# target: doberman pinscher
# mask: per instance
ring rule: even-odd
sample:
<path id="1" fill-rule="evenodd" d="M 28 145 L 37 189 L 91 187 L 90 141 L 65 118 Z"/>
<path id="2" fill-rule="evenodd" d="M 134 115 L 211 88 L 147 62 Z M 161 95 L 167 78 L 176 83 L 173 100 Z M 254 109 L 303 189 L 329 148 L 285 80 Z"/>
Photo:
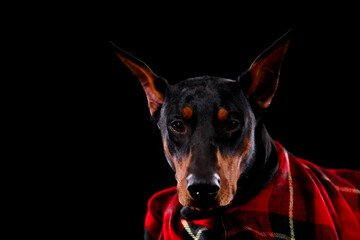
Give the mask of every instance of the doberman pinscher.
<path id="1" fill-rule="evenodd" d="M 263 123 L 263 112 L 270 105 L 278 85 L 280 68 L 289 44 L 290 33 L 287 33 L 257 57 L 248 70 L 236 80 L 210 76 L 204 76 L 187 79 L 173 85 L 168 84 L 166 80 L 158 76 L 143 62 L 115 46 L 117 55 L 139 80 L 146 94 L 150 113 L 161 132 L 163 146 L 166 158 L 169 164 L 174 171 L 177 182 L 176 190 L 169 195 L 175 195 L 181 207 L 178 213 L 170 216 L 193 221 L 210 218 L 219 209 L 232 209 L 237 206 L 241 206 L 257 196 L 272 180 L 280 170 L 279 148 L 269 135 Z M 195 229 L 195 234 L 190 234 L 192 223 L 188 222 L 183 224 L 184 231 L 188 233 L 193 239 L 202 239 L 200 235 L 204 230 Z M 157 218 L 163 218 L 156 231 L 162 232 L 166 226 L 166 212 L 162 217 L 147 216 L 147 223 Z M 153 238 L 166 239 L 166 232 L 160 234 L 146 233 Z M 236 232 L 248 232 L 255 227 L 251 227 Z M 289 231 L 289 240 L 293 235 L 296 231 Z M 151 229 L 154 224 L 150 223 L 147 230 Z M 154 208 L 154 203 L 149 204 L 149 208 Z M 289 199 L 294 199 L 294 189 L 292 195 Z M 157 207 L 162 209 L 165 203 Z M 208 223 L 204 229 L 210 228 Z M 285 156 L 289 156 L 284 149 Z M 228 237 L 232 234 L 228 230 Z M 176 235 L 169 235 L 171 239 Z"/>

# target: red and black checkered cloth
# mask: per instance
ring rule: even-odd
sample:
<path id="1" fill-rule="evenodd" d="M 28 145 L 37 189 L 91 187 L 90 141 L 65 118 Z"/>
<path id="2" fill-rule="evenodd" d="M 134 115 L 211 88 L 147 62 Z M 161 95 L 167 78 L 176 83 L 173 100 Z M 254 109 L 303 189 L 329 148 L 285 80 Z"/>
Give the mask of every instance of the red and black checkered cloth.
<path id="1" fill-rule="evenodd" d="M 146 233 L 153 239 L 240 239 L 283 239 L 287 240 L 302 239 L 310 240 L 315 239 L 346 239 L 351 240 L 360 239 L 360 171 L 346 170 L 335 170 L 325 169 L 305 160 L 300 159 L 288 154 L 280 144 L 276 142 L 280 166 L 277 174 L 272 180 L 258 195 L 248 202 L 240 206 L 223 211 L 220 216 L 206 219 L 189 221 L 181 218 L 180 213 L 181 208 L 175 187 L 158 192 L 149 200 L 145 224 Z"/>

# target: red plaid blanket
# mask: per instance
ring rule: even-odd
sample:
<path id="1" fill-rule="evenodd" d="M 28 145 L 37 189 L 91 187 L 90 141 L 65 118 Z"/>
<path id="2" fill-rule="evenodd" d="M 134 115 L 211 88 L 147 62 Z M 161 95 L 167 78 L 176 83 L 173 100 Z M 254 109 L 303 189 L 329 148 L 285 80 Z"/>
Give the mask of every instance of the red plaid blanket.
<path id="1" fill-rule="evenodd" d="M 179 203 L 175 187 L 158 192 L 149 200 L 145 224 L 146 233 L 153 239 L 277 239 L 293 240 L 298 239 L 347 239 L 351 240 L 360 239 L 360 171 L 346 170 L 337 170 L 325 169 L 305 160 L 300 159 L 288 154 L 280 144 L 276 142 L 280 166 L 277 174 L 268 185 L 258 195 L 248 202 L 240 206 L 222 211 L 219 216 L 206 219 L 188 221 L 181 218 L 180 211 L 182 207 Z"/>

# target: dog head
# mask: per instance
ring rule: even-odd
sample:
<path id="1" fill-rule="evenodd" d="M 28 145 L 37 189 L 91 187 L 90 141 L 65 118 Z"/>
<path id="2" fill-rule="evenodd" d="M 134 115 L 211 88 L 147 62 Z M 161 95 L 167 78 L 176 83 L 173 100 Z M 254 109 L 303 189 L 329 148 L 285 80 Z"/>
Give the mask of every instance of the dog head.
<path id="1" fill-rule="evenodd" d="M 182 205 L 201 211 L 208 211 L 214 208 L 230 204 L 237 190 L 237 182 L 240 176 L 250 168 L 255 160 L 255 138 L 254 134 L 257 123 L 254 108 L 263 109 L 269 106 L 277 88 L 281 63 L 286 52 L 289 41 L 289 34 L 285 34 L 258 57 L 251 65 L 249 69 L 236 80 L 227 79 L 219 77 L 205 76 L 187 79 L 173 85 L 157 75 L 144 63 L 123 50 L 116 48 L 117 55 L 139 80 L 146 94 L 150 113 L 156 121 L 161 133 L 165 155 L 169 164 L 175 172 L 176 177 L 179 200 Z"/>

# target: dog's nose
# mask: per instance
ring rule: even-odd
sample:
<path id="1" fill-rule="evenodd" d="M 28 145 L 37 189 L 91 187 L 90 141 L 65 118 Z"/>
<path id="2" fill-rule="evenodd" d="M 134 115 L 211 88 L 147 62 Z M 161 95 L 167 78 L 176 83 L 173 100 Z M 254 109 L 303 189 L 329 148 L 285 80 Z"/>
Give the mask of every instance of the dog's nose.
<path id="1" fill-rule="evenodd" d="M 191 174 L 186 178 L 187 180 L 187 188 L 191 196 L 195 201 L 207 203 L 208 202 L 214 200 L 220 188 L 220 178 L 218 174 L 215 174 L 204 177 L 200 177 L 193 174 Z"/>

